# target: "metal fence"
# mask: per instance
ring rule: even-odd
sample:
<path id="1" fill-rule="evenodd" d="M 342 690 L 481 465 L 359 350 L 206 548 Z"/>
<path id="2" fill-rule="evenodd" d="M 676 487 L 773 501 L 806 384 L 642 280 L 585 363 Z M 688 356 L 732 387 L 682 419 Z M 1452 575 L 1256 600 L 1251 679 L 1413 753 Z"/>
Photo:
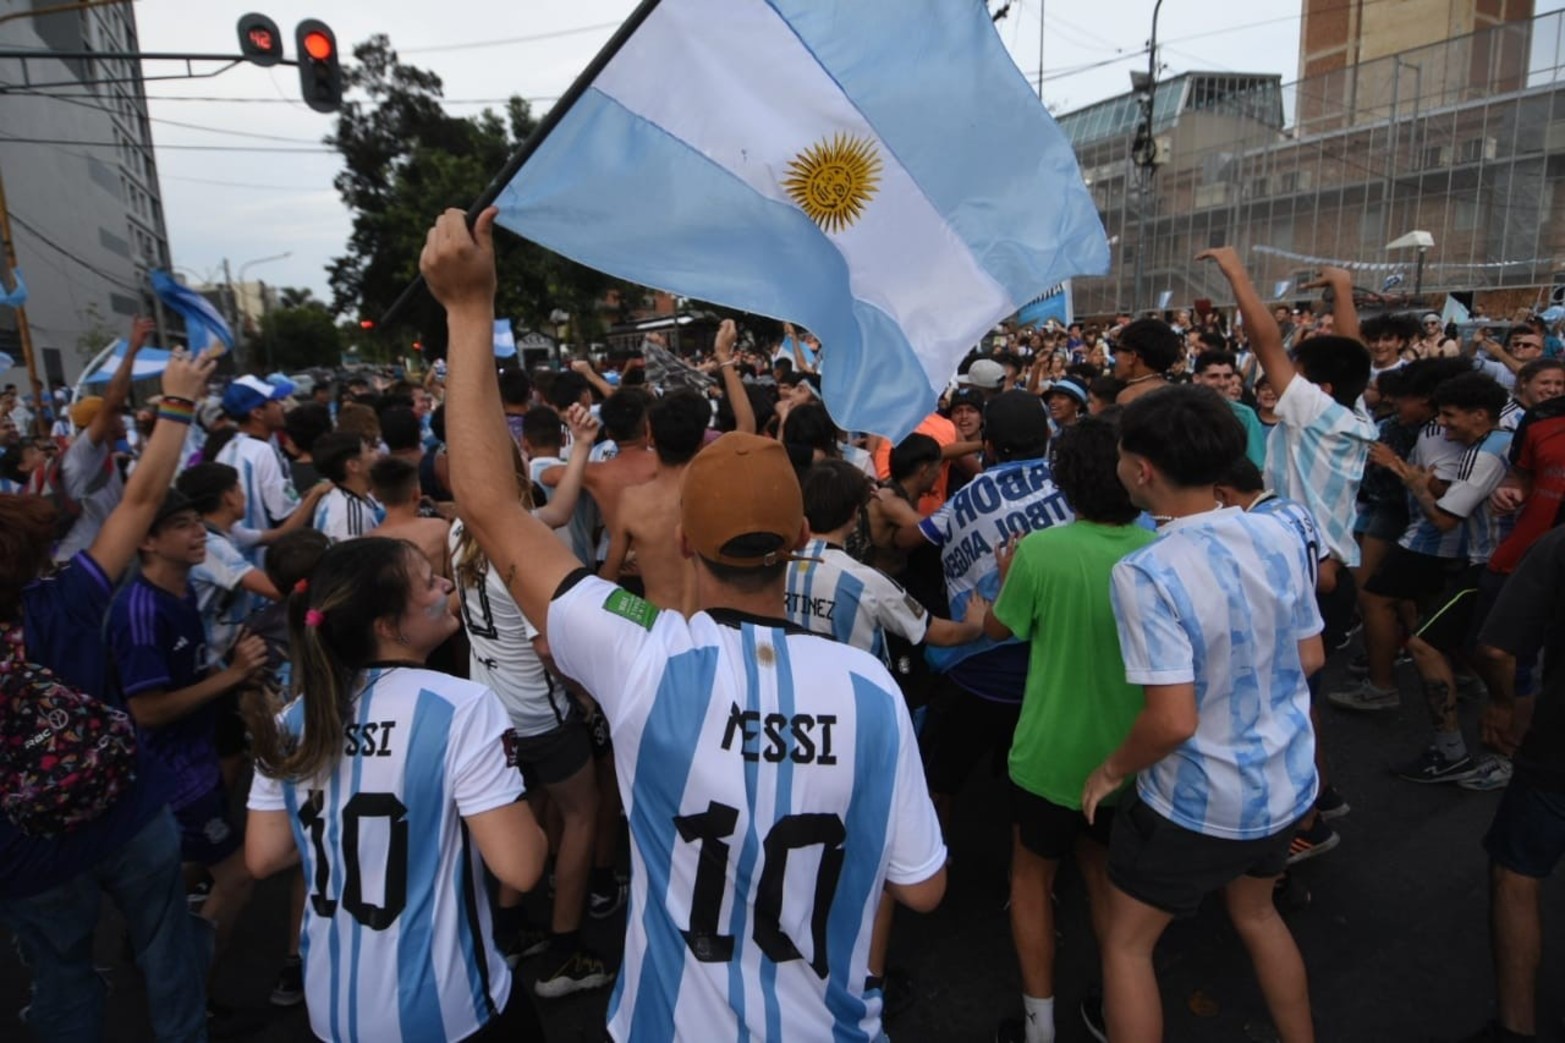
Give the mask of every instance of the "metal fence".
<path id="1" fill-rule="evenodd" d="M 1226 283 L 1191 258 L 1205 247 L 1228 244 L 1238 247 L 1265 296 L 1285 298 L 1300 275 L 1326 261 L 1355 267 L 1357 284 L 1377 290 L 1388 282 L 1407 292 L 1421 279 L 1425 295 L 1474 290 L 1498 300 L 1543 300 L 1565 279 L 1565 12 L 1554 12 L 1286 85 L 1277 76 L 1191 72 L 1158 85 L 1155 114 L 1160 164 L 1155 176 L 1144 179 L 1129 157 L 1138 115 L 1133 98 L 1113 99 L 1062 117 L 1111 239 L 1113 266 L 1107 277 L 1075 280 L 1076 311 L 1086 315 L 1158 306 L 1184 307 L 1197 298 L 1228 299 Z M 1417 249 L 1388 250 L 1389 243 L 1416 229 L 1434 236 L 1421 270 Z"/>

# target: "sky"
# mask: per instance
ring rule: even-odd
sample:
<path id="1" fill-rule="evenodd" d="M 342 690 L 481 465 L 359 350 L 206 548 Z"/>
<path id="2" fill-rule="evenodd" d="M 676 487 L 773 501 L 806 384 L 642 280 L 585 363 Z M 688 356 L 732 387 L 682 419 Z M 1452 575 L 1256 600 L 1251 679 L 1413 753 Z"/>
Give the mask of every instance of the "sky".
<path id="1" fill-rule="evenodd" d="M 175 264 L 194 280 L 217 280 L 226 258 L 234 277 L 308 289 L 329 301 L 326 265 L 345 248 L 352 220 L 331 184 L 341 162 L 320 140 L 334 128 L 334 117 L 313 112 L 300 101 L 297 70 L 243 65 L 215 78 L 147 82 L 170 245 Z M 237 18 L 258 8 L 279 23 L 291 56 L 294 24 L 310 16 L 330 24 L 344 54 L 374 33 L 386 33 L 403 60 L 440 75 L 451 113 L 472 114 L 521 93 L 541 112 L 564 91 L 635 5 L 635 0 L 447 0 L 426 4 L 357 0 L 267 0 L 257 8 L 194 0 L 139 0 L 136 10 L 143 52 L 237 53 Z M 1101 0 L 1086 4 L 1047 0 L 1017 0 L 997 28 L 1021 71 L 1036 83 L 1042 57 L 1044 103 L 1059 114 L 1128 90 L 1130 69 L 1144 69 L 1154 0 Z M 1281 74 L 1285 82 L 1296 79 L 1300 0 L 1252 0 L 1232 7 L 1203 0 L 1164 0 L 1158 28 L 1161 76 L 1197 69 Z M 168 63 L 147 62 L 142 69 L 149 77 L 178 71 Z M 1565 6 L 1565 0 L 1540 0 L 1539 11 Z"/>

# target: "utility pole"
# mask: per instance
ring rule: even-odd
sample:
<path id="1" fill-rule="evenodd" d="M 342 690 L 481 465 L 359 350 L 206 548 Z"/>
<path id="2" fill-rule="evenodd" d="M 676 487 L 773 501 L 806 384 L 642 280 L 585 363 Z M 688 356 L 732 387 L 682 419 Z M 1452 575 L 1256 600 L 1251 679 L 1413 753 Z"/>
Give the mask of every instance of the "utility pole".
<path id="1" fill-rule="evenodd" d="M 34 400 L 33 414 L 35 431 L 39 436 L 47 436 L 48 430 L 45 414 L 46 401 L 38 375 L 30 329 L 24 304 L 14 308 L 23 355 Z M 4 256 L 7 270 L 14 274 L 18 268 L 8 208 L 6 201 L 3 176 L 0 176 L 0 239 L 3 243 Z"/>
<path id="2" fill-rule="evenodd" d="M 1146 255 L 1149 250 L 1147 213 L 1154 200 L 1153 182 L 1160 159 L 1154 134 L 1155 92 L 1157 85 L 1157 23 L 1163 0 L 1156 0 L 1152 18 L 1151 34 L 1148 44 L 1148 71 L 1144 74 L 1131 72 L 1132 87 L 1140 96 L 1142 118 L 1132 144 L 1131 159 L 1137 171 L 1138 193 L 1140 197 L 1132 314 L 1138 314 L 1145 297 Z"/>

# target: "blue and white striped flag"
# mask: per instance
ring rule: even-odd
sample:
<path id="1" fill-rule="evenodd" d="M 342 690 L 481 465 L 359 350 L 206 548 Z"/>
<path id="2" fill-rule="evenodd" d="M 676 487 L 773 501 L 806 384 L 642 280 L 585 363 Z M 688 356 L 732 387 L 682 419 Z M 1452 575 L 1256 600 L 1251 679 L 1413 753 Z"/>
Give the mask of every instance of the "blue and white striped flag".
<path id="1" fill-rule="evenodd" d="M 642 284 L 804 325 L 822 339 L 824 401 L 839 426 L 900 439 L 928 415 L 962 357 L 992 326 L 1070 275 L 1107 272 L 1108 243 L 1068 141 L 1019 72 L 979 0 L 661 0 L 614 54 L 497 198 L 501 225 L 581 263 Z"/>
<path id="2" fill-rule="evenodd" d="M 128 346 L 124 338 L 119 338 L 112 344 L 113 350 L 93 368 L 82 376 L 80 382 L 85 385 L 107 384 L 122 362 Z M 144 347 L 137 353 L 132 369 L 132 379 L 137 380 L 159 376 L 166 369 L 171 353 L 163 349 Z"/>
<path id="3" fill-rule="evenodd" d="M 496 319 L 494 323 L 493 346 L 493 353 L 496 358 L 506 359 L 515 357 L 517 353 L 517 348 L 511 319 Z"/>
<path id="4" fill-rule="evenodd" d="M 184 319 L 190 351 L 195 354 L 205 350 L 216 340 L 221 342 L 228 351 L 235 347 L 234 336 L 228 324 L 210 301 L 195 291 L 179 283 L 167 271 L 157 270 L 150 273 L 152 288 L 164 305 L 179 314 Z"/>

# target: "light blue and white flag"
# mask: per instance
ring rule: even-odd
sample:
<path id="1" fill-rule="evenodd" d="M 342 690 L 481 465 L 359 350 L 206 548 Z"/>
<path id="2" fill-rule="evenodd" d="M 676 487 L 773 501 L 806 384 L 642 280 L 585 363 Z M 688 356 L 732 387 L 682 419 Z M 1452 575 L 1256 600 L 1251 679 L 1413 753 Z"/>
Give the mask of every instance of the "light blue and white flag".
<path id="1" fill-rule="evenodd" d="M 1167 310 L 1173 298 L 1173 290 L 1165 290 L 1160 292 L 1157 306 L 1159 310 Z"/>
<path id="2" fill-rule="evenodd" d="M 506 359 L 516 357 L 517 349 L 513 327 L 511 318 L 496 319 L 494 323 L 493 344 L 493 353 L 496 358 Z"/>
<path id="3" fill-rule="evenodd" d="M 0 278 L 0 306 L 15 308 L 23 307 L 27 302 L 29 295 L 28 289 L 20 269 L 13 269 L 10 276 L 15 286 L 9 290 L 5 289 L 4 280 Z"/>
<path id="4" fill-rule="evenodd" d="M 1108 243 L 1068 141 L 1019 72 L 979 0 L 661 0 L 605 65 L 497 198 L 501 225 L 581 263 L 645 285 L 804 325 L 821 339 L 824 401 L 839 426 L 900 439 L 930 413 L 961 359 L 995 324 L 1070 275 L 1107 272 Z"/>
<path id="5" fill-rule="evenodd" d="M 1292 280 L 1277 280 L 1274 285 L 1273 299 L 1280 299 L 1287 296 L 1292 285 Z"/>
<path id="6" fill-rule="evenodd" d="M 119 338 L 112 345 L 113 350 L 99 357 L 79 381 L 84 385 L 96 385 L 108 383 L 122 362 L 128 346 L 124 338 Z M 137 353 L 132 369 L 132 379 L 137 380 L 160 376 L 166 368 L 170 357 L 170 351 L 145 346 Z"/>
<path id="7" fill-rule="evenodd" d="M 1441 314 L 1441 325 L 1443 329 L 1452 323 L 1462 324 L 1470 321 L 1470 314 L 1468 309 L 1453 295 L 1447 293 Z"/>
<path id="8" fill-rule="evenodd" d="M 1042 327 L 1052 320 L 1062 326 L 1068 326 L 1074 321 L 1072 292 L 1070 279 L 1051 287 L 1019 310 L 1017 316 L 1018 325 L 1025 327 Z"/>
<path id="9" fill-rule="evenodd" d="M 0 352 L 0 372 L 4 372 L 14 367 L 16 363 L 14 359 L 4 352 Z"/>
<path id="10" fill-rule="evenodd" d="M 179 283 L 166 271 L 154 270 L 150 277 L 153 289 L 164 305 L 180 315 L 185 323 L 189 348 L 192 353 L 201 353 L 215 341 L 221 342 L 228 351 L 235 347 L 234 336 L 227 322 L 209 300 L 194 290 Z"/>

